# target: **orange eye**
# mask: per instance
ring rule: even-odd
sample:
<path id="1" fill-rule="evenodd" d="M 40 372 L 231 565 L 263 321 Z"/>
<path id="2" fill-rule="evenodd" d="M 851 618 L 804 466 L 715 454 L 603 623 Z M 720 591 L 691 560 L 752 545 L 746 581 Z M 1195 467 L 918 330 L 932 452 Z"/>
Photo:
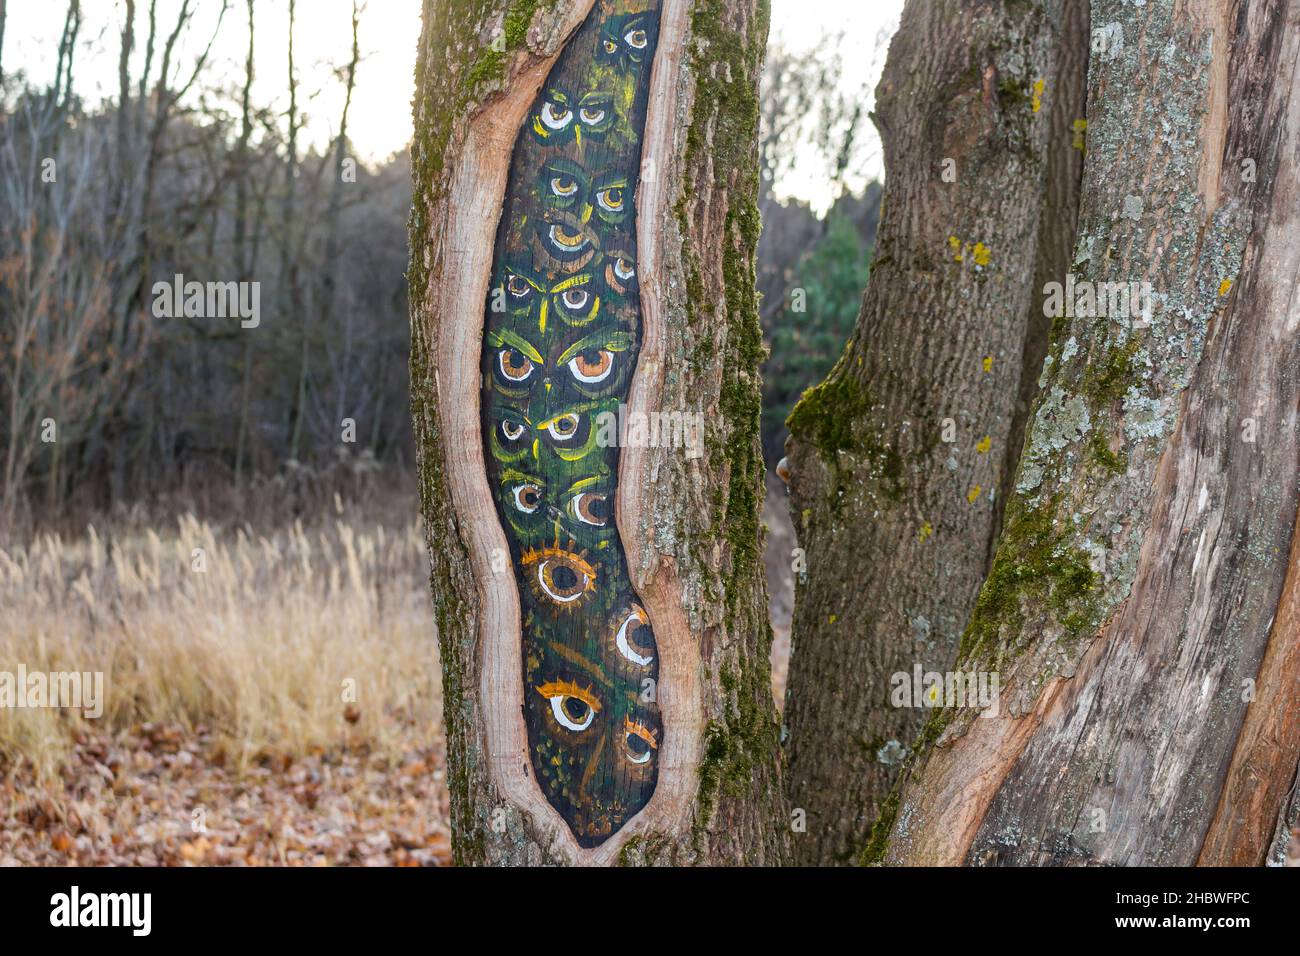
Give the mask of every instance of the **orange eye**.
<path id="1" fill-rule="evenodd" d="M 572 374 L 578 381 L 589 384 L 601 382 L 608 377 L 612 369 L 614 354 L 608 350 L 589 349 L 582 352 L 567 363 Z"/>
<path id="2" fill-rule="evenodd" d="M 536 512 L 541 502 L 541 489 L 536 485 L 528 483 L 515 486 L 512 491 L 514 502 L 517 509 L 522 512 L 531 514 Z"/>
<path id="3" fill-rule="evenodd" d="M 585 552 L 580 554 L 557 547 L 548 547 L 540 550 L 530 550 L 521 557 L 521 564 L 532 569 L 530 584 L 538 598 L 547 601 L 560 610 L 571 610 L 581 606 L 587 595 L 595 592 L 597 571 L 585 558 Z"/>
<path id="4" fill-rule="evenodd" d="M 534 363 L 520 351 L 512 348 L 502 348 L 499 353 L 499 367 L 503 376 L 513 382 L 523 382 L 529 378 L 534 368 Z"/>
<path id="5" fill-rule="evenodd" d="M 605 117 L 607 113 L 602 109 L 585 107 L 580 109 L 579 114 L 580 119 L 584 124 L 593 126 L 600 123 Z"/>
<path id="6" fill-rule="evenodd" d="M 607 496 L 591 492 L 583 492 L 575 496 L 571 501 L 570 506 L 572 514 L 580 521 L 591 526 L 602 527 L 606 525 L 608 520 L 608 501 Z"/>
<path id="7" fill-rule="evenodd" d="M 628 32 L 623 39 L 633 48 L 640 50 L 646 48 L 648 41 L 648 37 L 645 29 L 637 29 Z"/>
<path id="8" fill-rule="evenodd" d="M 657 743 L 655 739 L 655 732 L 640 722 L 625 718 L 624 730 L 625 736 L 625 747 L 628 758 L 633 764 L 643 764 L 649 761 L 653 751 L 657 749 Z"/>
<path id="9" fill-rule="evenodd" d="M 579 732 L 588 729 L 600 707 L 600 703 L 590 688 L 584 688 L 570 680 L 551 681 L 536 687 L 537 691 L 549 701 L 553 715 L 558 723 L 567 729 Z"/>

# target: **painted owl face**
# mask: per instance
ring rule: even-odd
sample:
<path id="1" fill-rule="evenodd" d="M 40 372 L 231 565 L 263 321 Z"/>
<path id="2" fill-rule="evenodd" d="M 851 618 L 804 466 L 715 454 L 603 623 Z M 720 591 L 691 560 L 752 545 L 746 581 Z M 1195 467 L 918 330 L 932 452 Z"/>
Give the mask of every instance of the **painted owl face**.
<path id="1" fill-rule="evenodd" d="M 527 403 L 536 393 L 547 397 L 559 406 L 620 392 L 630 372 L 630 353 L 634 346 L 634 334 L 618 328 L 598 327 L 561 330 L 569 335 L 538 336 L 535 330 L 525 328 L 521 333 L 508 328 L 492 330 L 486 338 L 485 358 L 491 364 L 485 375 L 497 395 Z"/>
<path id="2" fill-rule="evenodd" d="M 553 85 L 546 90 L 533 114 L 532 127 L 535 136 L 549 145 L 562 145 L 575 138 L 580 145 L 584 138 L 599 142 L 615 123 L 614 95 L 601 91 L 591 91 L 580 94 Z"/>
<path id="3" fill-rule="evenodd" d="M 634 328 L 637 310 L 635 262 L 627 255 L 616 252 L 591 262 L 591 268 L 554 278 L 514 262 L 508 262 L 500 271 L 497 280 L 489 293 L 489 310 L 503 314 L 510 327 L 536 342 L 537 338 L 568 334 L 570 330 L 602 325 Z"/>
<path id="4" fill-rule="evenodd" d="M 644 64 L 654 47 L 655 18 L 646 12 L 612 17 L 602 26 L 597 54 L 597 61 L 612 64 L 624 71 L 638 69 Z"/>
<path id="5" fill-rule="evenodd" d="M 548 479 L 537 470 L 506 468 L 500 474 L 496 491 L 502 512 L 518 539 L 521 549 L 538 548 L 554 540 L 569 540 L 597 555 L 602 563 L 608 560 L 607 548 L 614 534 L 614 479 L 609 470 L 602 467 L 594 474 L 578 478 L 559 477 Z"/>
<path id="6" fill-rule="evenodd" d="M 617 419 L 617 398 L 587 402 L 559 409 L 544 396 L 535 396 L 524 409 L 503 401 L 491 401 L 488 409 L 494 420 L 489 439 L 491 453 L 501 465 L 519 468 L 539 467 L 545 470 L 564 469 L 565 465 L 588 460 L 595 462 L 601 451 L 612 445 L 610 424 Z"/>
<path id="7" fill-rule="evenodd" d="M 592 175 L 578 163 L 562 155 L 549 159 L 543 166 L 538 181 L 538 196 L 545 210 L 566 213 L 585 227 L 595 215 L 603 227 L 617 227 L 627 221 L 632 205 L 632 182 L 626 172 L 617 167 L 603 170 Z"/>

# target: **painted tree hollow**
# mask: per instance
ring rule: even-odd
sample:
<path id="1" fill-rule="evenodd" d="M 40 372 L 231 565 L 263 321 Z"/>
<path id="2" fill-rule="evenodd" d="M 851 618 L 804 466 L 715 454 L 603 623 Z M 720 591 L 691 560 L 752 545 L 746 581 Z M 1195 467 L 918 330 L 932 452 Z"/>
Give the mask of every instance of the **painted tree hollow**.
<path id="1" fill-rule="evenodd" d="M 482 426 L 488 481 L 509 547 L 520 598 L 523 701 L 530 762 L 542 791 L 584 847 L 598 846 L 641 809 L 654 791 L 662 726 L 655 694 L 659 656 L 648 616 L 630 582 L 614 514 L 620 449 L 603 443 L 601 423 L 626 401 L 641 342 L 635 206 L 650 73 L 658 32 L 659 0 L 597 0 L 589 16 L 561 53 L 516 136 L 495 247 L 482 346 Z"/>

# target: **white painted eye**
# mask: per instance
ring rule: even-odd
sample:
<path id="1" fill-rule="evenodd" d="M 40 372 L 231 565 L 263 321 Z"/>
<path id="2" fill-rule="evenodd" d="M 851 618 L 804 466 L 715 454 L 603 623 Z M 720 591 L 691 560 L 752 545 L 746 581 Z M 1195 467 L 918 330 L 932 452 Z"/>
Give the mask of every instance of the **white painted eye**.
<path id="1" fill-rule="evenodd" d="M 623 210 L 624 206 L 624 190 L 619 187 L 612 187 L 600 191 L 597 196 L 597 201 L 601 208 L 609 212 L 619 212 Z"/>
<path id="2" fill-rule="evenodd" d="M 615 641 L 617 649 L 624 658 L 641 666 L 645 666 L 653 662 L 653 652 L 647 647 L 637 641 L 638 632 L 648 628 L 649 622 L 645 610 L 634 604 L 616 633 Z"/>
<path id="3" fill-rule="evenodd" d="M 573 113 L 568 107 L 558 106 L 550 101 L 546 101 L 543 106 L 540 115 L 541 122 L 551 130 L 560 130 L 564 128 L 571 122 Z"/>
<path id="4" fill-rule="evenodd" d="M 578 191 L 578 186 L 577 182 L 574 178 L 569 176 L 560 175 L 551 178 L 550 184 L 553 194 L 559 197 L 565 198 L 573 196 Z"/>
<path id="5" fill-rule="evenodd" d="M 614 356 L 612 351 L 591 349 L 581 352 L 567 363 L 569 370 L 577 381 L 587 384 L 598 383 L 608 378 L 613 368 Z"/>
<path id="6" fill-rule="evenodd" d="M 512 382 L 522 382 L 527 380 L 531 375 L 535 365 L 527 356 L 515 349 L 506 347 L 500 350 L 498 358 L 500 371 L 505 378 Z"/>
<path id="7" fill-rule="evenodd" d="M 580 119 L 584 124 L 593 126 L 600 123 L 606 117 L 606 111 L 603 109 L 585 107 L 580 109 L 579 114 Z"/>
<path id="8" fill-rule="evenodd" d="M 546 427 L 551 436 L 558 440 L 567 440 L 576 434 L 580 420 L 576 413 L 567 413 L 551 421 Z"/>
<path id="9" fill-rule="evenodd" d="M 509 274 L 506 284 L 506 289 L 511 296 L 515 298 L 522 298 L 528 295 L 533 289 L 527 281 L 515 274 Z"/>
<path id="10" fill-rule="evenodd" d="M 614 261 L 613 268 L 615 276 L 624 281 L 631 279 L 635 274 L 634 262 L 624 257 L 619 257 Z"/>
<path id="11" fill-rule="evenodd" d="M 623 38 L 626 43 L 631 47 L 638 50 L 644 49 L 648 43 L 648 35 L 644 29 L 635 29 L 629 31 Z"/>
<path id="12" fill-rule="evenodd" d="M 634 764 L 643 764 L 649 761 L 653 752 L 657 747 L 653 730 L 640 722 L 625 718 L 624 733 L 624 746 L 626 755 L 629 761 Z"/>
<path id="13" fill-rule="evenodd" d="M 550 698 L 550 702 L 553 715 L 562 726 L 573 731 L 582 731 L 588 728 L 594 719 L 595 710 L 576 696 L 557 695 Z"/>
<path id="14" fill-rule="evenodd" d="M 570 512 L 580 522 L 595 527 L 603 527 L 608 523 L 607 502 L 607 495 L 591 492 L 583 492 L 574 496 L 570 502 Z"/>
<path id="15" fill-rule="evenodd" d="M 549 227 L 548 235 L 554 247 L 566 253 L 574 253 L 586 247 L 588 240 L 585 234 L 580 230 L 571 230 L 560 224 L 554 224 Z"/>
<path id="16" fill-rule="evenodd" d="M 501 429 L 504 436 L 510 441 L 516 441 L 524 434 L 525 426 L 508 420 L 501 421 Z"/>
<path id="17" fill-rule="evenodd" d="M 562 301 L 566 308 L 576 311 L 585 308 L 590 298 L 590 294 L 586 290 L 578 288 L 573 288 L 565 291 L 562 295 Z"/>
<path id="18" fill-rule="evenodd" d="M 540 505 L 541 501 L 541 490 L 536 484 L 526 483 L 513 487 L 512 492 L 515 505 L 519 511 L 530 514 L 535 513 Z"/>

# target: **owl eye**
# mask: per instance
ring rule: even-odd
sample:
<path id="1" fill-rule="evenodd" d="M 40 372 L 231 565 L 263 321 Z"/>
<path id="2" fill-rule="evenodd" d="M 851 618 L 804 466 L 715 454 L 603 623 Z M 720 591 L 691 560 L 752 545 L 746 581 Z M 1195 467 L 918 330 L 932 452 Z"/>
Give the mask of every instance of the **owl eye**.
<path id="1" fill-rule="evenodd" d="M 589 349 L 582 352 L 569 361 L 568 366 L 575 379 L 586 384 L 599 383 L 608 377 L 612 369 L 614 354 L 608 350 Z"/>
<path id="2" fill-rule="evenodd" d="M 536 484 L 526 483 L 513 487 L 512 492 L 515 505 L 518 510 L 525 513 L 531 514 L 536 512 L 541 502 L 541 490 Z"/>
<path id="3" fill-rule="evenodd" d="M 566 413 L 548 423 L 546 427 L 552 437 L 558 440 L 567 440 L 576 434 L 580 420 L 576 413 Z"/>
<path id="4" fill-rule="evenodd" d="M 572 110 L 565 106 L 558 106 L 550 101 L 546 101 L 543 106 L 540 115 L 541 122 L 551 130 L 560 130 L 566 127 L 572 119 Z"/>
<path id="5" fill-rule="evenodd" d="M 624 730 L 625 736 L 625 747 L 628 758 L 633 764 L 643 764 L 649 761 L 653 751 L 657 749 L 654 731 L 639 722 L 625 718 Z"/>
<path id="6" fill-rule="evenodd" d="M 645 29 L 634 29 L 625 34 L 624 41 L 631 47 L 638 50 L 644 49 L 648 43 L 648 37 Z"/>
<path id="7" fill-rule="evenodd" d="M 529 294 L 532 287 L 526 280 L 514 274 L 509 274 L 506 284 L 507 291 L 513 298 L 522 298 Z"/>
<path id="8" fill-rule="evenodd" d="M 580 522 L 596 527 L 604 527 L 608 520 L 608 507 L 607 496 L 591 492 L 584 492 L 575 496 L 570 503 L 571 512 Z"/>
<path id="9" fill-rule="evenodd" d="M 561 224 L 552 224 L 548 234 L 551 241 L 557 248 L 567 252 L 577 251 L 587 245 L 587 237 L 579 230 L 570 230 Z"/>
<path id="10" fill-rule="evenodd" d="M 565 307 L 571 310 L 578 311 L 585 308 L 590 299 L 590 295 L 586 290 L 579 288 L 571 288 L 562 293 L 561 299 Z"/>
<path id="11" fill-rule="evenodd" d="M 647 614 L 639 605 L 632 605 L 627 616 L 623 621 L 615 635 L 616 648 L 625 659 L 644 667 L 653 661 L 653 647 Z"/>
<path id="12" fill-rule="evenodd" d="M 597 201 L 600 206 L 607 211 L 613 212 L 617 212 L 622 210 L 624 203 L 624 189 L 620 187 L 610 187 L 599 192 L 597 196 Z"/>
<path id="13" fill-rule="evenodd" d="M 606 53 L 611 54 L 615 53 L 619 47 L 614 40 L 606 39 L 603 42 L 603 46 Z"/>
<path id="14" fill-rule="evenodd" d="M 506 439 L 512 442 L 516 441 L 525 433 L 525 426 L 515 422 L 507 420 L 502 420 L 500 424 L 502 433 Z"/>
<path id="15" fill-rule="evenodd" d="M 600 704 L 590 690 L 582 688 L 572 681 L 551 681 L 536 688 L 550 703 L 553 716 L 560 725 L 572 731 L 583 731 L 589 727 L 600 708 Z"/>
<path id="16" fill-rule="evenodd" d="M 503 376 L 513 382 L 523 382 L 529 378 L 534 368 L 534 363 L 520 351 L 512 348 L 502 348 L 499 353 L 499 367 Z"/>
<path id="17" fill-rule="evenodd" d="M 556 176 L 551 179 L 550 183 L 553 194 L 560 197 L 570 197 L 577 193 L 578 189 L 577 180 L 570 176 Z"/>
<path id="18" fill-rule="evenodd" d="M 621 256 L 616 258 L 612 266 L 615 276 L 625 281 L 631 279 L 635 274 L 635 270 L 634 263 L 629 259 Z"/>
<path id="19" fill-rule="evenodd" d="M 599 124 L 605 117 L 606 113 L 604 109 L 592 108 L 585 107 L 580 109 L 579 114 L 579 118 L 584 124 L 591 125 Z"/>

